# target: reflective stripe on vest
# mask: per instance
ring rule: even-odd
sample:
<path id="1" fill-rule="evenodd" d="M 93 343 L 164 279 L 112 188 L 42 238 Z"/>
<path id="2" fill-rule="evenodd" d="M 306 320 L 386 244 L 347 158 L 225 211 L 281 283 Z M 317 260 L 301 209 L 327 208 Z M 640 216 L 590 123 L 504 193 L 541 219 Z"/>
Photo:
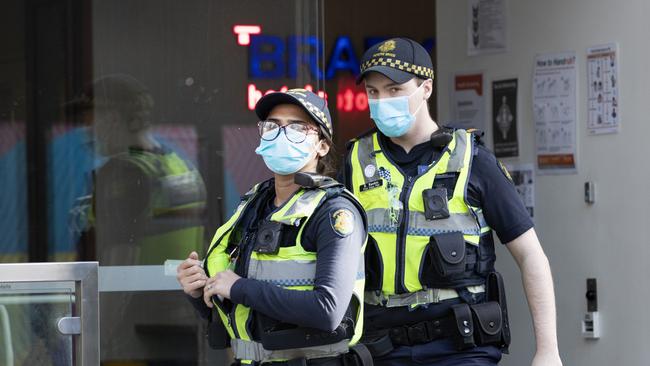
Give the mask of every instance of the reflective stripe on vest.
<path id="1" fill-rule="evenodd" d="M 301 189 L 290 198 L 270 219 L 287 225 L 301 226 L 293 246 L 280 246 L 276 254 L 266 254 L 252 251 L 248 261 L 247 278 L 266 282 L 289 289 L 309 291 L 313 289 L 316 271 L 316 253 L 306 251 L 301 244 L 303 230 L 311 218 L 313 213 L 325 200 L 327 191 L 322 189 Z M 360 306 L 355 321 L 355 332 L 353 338 L 331 345 L 274 351 L 265 350 L 260 343 L 252 341 L 250 326 L 254 326 L 250 320 L 252 313 L 250 309 L 240 304 L 235 304 L 235 316 L 225 313 L 219 303 L 215 303 L 220 316 L 230 336 L 235 358 L 242 360 L 267 361 L 280 361 L 287 358 L 305 357 L 310 358 L 335 356 L 348 351 L 349 345 L 356 343 L 361 336 L 363 324 L 363 305 L 364 277 L 363 255 L 361 255 L 353 293 Z M 229 267 L 230 257 L 226 251 L 232 231 L 237 225 L 252 201 L 262 193 L 261 185 L 256 185 L 247 195 L 228 222 L 217 230 L 206 259 L 207 272 L 212 275 Z M 346 197 L 354 199 L 349 192 Z"/>
<path id="2" fill-rule="evenodd" d="M 437 234 L 461 231 L 466 235 L 473 236 L 480 235 L 482 229 L 477 226 L 476 217 L 469 213 L 458 213 L 450 214 L 450 218 L 446 220 L 427 220 L 422 212 L 414 211 L 410 211 L 408 223 L 407 235 L 429 236 Z M 389 209 L 374 208 L 366 212 L 369 222 L 372 223 L 369 227 L 369 231 L 374 232 L 384 232 L 393 233 L 397 231 L 397 227 L 391 224 L 390 213 Z M 484 222 L 482 212 L 477 212 L 480 220 Z"/>
<path id="3" fill-rule="evenodd" d="M 479 245 L 481 235 L 491 231 L 486 224 L 481 210 L 467 205 L 465 198 L 473 154 L 474 142 L 472 135 L 464 130 L 456 130 L 449 144 L 443 151 L 438 159 L 410 182 L 405 182 L 405 178 L 397 166 L 392 163 L 382 151 L 377 131 L 354 142 L 350 158 L 352 177 L 352 188 L 368 215 L 369 233 L 377 244 L 382 262 L 381 285 L 382 299 L 386 300 L 398 293 L 398 286 L 405 289 L 407 293 L 416 293 L 423 290 L 428 290 L 420 281 L 420 271 L 427 252 L 431 235 L 455 232 L 461 232 L 466 242 L 475 246 Z M 436 176 L 449 173 L 457 174 L 457 181 L 448 203 L 449 219 L 426 220 L 422 192 L 433 187 Z M 401 244 L 397 234 L 404 230 L 405 243 Z M 403 303 L 407 300 L 394 300 Z M 415 302 L 421 301 L 415 296 Z"/>
<path id="4" fill-rule="evenodd" d="M 235 358 L 242 360 L 256 360 L 260 362 L 279 361 L 284 361 L 292 359 L 301 358 L 311 359 L 315 358 L 334 357 L 348 352 L 349 348 L 348 340 L 344 340 L 333 344 L 320 346 L 300 348 L 301 349 L 275 350 L 273 351 L 264 349 L 261 343 L 257 342 L 238 339 L 231 339 L 231 345 Z"/>
<path id="5" fill-rule="evenodd" d="M 424 290 L 410 293 L 386 296 L 382 292 L 367 291 L 364 296 L 364 300 L 366 304 L 377 305 L 388 307 L 413 306 L 425 304 L 436 303 L 450 299 L 458 298 L 459 296 L 457 291 L 453 289 L 433 289 L 429 288 Z M 476 294 L 485 292 L 485 285 L 480 285 L 478 286 L 468 286 L 467 289 L 470 293 Z"/>

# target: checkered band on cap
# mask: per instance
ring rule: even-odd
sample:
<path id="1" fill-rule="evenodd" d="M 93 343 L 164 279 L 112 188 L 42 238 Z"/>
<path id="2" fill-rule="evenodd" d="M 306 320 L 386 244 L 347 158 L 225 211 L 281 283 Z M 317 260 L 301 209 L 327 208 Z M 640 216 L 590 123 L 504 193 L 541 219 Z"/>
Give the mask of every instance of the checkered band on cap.
<path id="1" fill-rule="evenodd" d="M 305 98 L 309 95 L 309 96 L 313 97 L 318 97 L 312 93 L 307 94 L 305 89 L 289 89 L 286 93 L 291 95 L 298 99 L 299 102 L 324 125 L 328 131 L 327 132 L 332 136 L 332 124 L 324 110 L 318 107 Z"/>
<path id="2" fill-rule="evenodd" d="M 395 69 L 414 74 L 423 78 L 432 79 L 434 78 L 434 73 L 433 69 L 426 67 L 412 64 L 403 61 L 385 57 L 378 58 L 374 58 L 365 62 L 361 66 L 361 73 L 365 72 L 369 68 L 375 66 L 387 66 Z"/>
<path id="3" fill-rule="evenodd" d="M 330 128 L 330 122 L 324 112 L 318 108 L 308 101 L 303 98 L 299 98 L 300 102 L 312 113 L 315 115 Z"/>

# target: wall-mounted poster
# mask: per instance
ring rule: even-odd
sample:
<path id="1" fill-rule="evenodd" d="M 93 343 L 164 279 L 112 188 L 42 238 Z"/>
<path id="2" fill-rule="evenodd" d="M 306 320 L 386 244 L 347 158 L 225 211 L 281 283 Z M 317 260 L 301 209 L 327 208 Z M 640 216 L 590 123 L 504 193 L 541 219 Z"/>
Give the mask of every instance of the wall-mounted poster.
<path id="1" fill-rule="evenodd" d="M 472 56 L 482 54 L 504 52 L 506 51 L 506 13 L 505 0 L 468 0 L 467 48 L 468 55 Z"/>
<path id="2" fill-rule="evenodd" d="M 576 56 L 574 51 L 562 53 L 537 55 L 535 62 L 533 84 L 533 115 L 536 131 L 536 146 L 538 173 L 543 174 L 564 174 L 577 172 L 576 145 L 577 140 L 576 131 L 576 121 L 577 117 L 576 104 Z"/>
<path id="3" fill-rule="evenodd" d="M 515 78 L 505 80 L 493 81 L 492 86 L 492 117 L 494 150 L 495 156 L 500 158 L 515 157 L 519 155 L 518 135 L 517 126 L 517 100 L 518 80 Z"/>
<path id="4" fill-rule="evenodd" d="M 479 129 L 485 131 L 485 105 L 483 89 L 483 73 L 473 73 L 471 74 L 460 74 L 454 75 L 451 98 L 452 121 L 455 127 L 466 129 L 473 128 Z"/>
<path id="5" fill-rule="evenodd" d="M 620 121 L 620 101 L 618 71 L 618 49 L 617 44 L 602 45 L 589 48 L 587 52 L 587 77 L 588 83 L 587 92 L 588 114 L 587 127 L 590 135 L 616 133 L 619 131 Z"/>

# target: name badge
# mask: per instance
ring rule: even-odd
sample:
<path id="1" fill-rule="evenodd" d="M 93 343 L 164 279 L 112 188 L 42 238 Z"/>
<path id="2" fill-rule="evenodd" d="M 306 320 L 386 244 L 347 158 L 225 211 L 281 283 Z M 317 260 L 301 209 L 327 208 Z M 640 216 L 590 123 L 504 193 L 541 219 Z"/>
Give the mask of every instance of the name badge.
<path id="1" fill-rule="evenodd" d="M 375 181 L 369 182 L 360 186 L 360 191 L 363 192 L 372 189 L 380 187 L 383 185 L 383 180 L 381 179 Z"/>

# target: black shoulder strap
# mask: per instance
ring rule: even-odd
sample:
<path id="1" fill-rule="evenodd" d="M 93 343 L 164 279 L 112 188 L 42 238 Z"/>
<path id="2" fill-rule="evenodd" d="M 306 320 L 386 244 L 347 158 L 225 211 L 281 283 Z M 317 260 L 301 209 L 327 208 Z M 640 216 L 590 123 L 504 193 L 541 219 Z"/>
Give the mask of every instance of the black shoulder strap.
<path id="1" fill-rule="evenodd" d="M 299 185 L 303 187 L 308 189 L 313 188 L 317 188 L 326 189 L 337 186 L 341 186 L 343 185 L 334 179 L 328 176 L 320 175 L 315 173 L 301 172 L 294 175 L 294 182 Z"/>

